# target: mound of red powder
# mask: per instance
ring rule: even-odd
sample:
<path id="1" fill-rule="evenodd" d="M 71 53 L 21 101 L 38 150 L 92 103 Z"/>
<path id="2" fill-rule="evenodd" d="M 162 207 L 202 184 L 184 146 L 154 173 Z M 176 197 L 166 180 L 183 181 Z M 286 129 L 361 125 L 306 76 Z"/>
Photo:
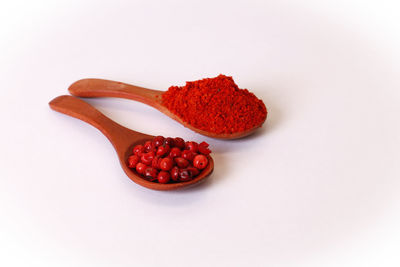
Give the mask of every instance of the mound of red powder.
<path id="1" fill-rule="evenodd" d="M 267 111 L 263 101 L 259 99 L 252 93 L 245 89 L 240 89 L 235 83 L 232 78 L 221 74 L 214 78 L 207 78 L 196 81 L 186 82 L 186 86 L 171 86 L 162 96 L 162 102 L 170 111 L 178 116 L 184 121 L 200 129 L 219 134 L 227 134 L 240 132 L 256 127 L 265 121 L 267 115 Z"/>

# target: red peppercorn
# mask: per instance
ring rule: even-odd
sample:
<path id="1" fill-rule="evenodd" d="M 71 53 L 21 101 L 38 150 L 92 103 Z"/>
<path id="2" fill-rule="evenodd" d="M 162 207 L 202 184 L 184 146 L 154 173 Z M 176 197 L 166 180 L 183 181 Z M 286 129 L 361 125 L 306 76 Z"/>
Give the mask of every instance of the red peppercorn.
<path id="1" fill-rule="evenodd" d="M 198 169 L 203 169 L 207 166 L 208 162 L 208 160 L 206 156 L 202 155 L 198 155 L 194 158 L 193 162 L 193 166 L 197 168 Z"/>
<path id="2" fill-rule="evenodd" d="M 151 167 L 147 167 L 144 174 L 147 179 L 151 181 L 152 181 L 156 180 L 158 175 L 158 171 L 155 168 Z"/>
<path id="3" fill-rule="evenodd" d="M 159 146 L 156 153 L 157 156 L 163 156 L 169 154 L 170 150 L 171 150 L 169 145 L 165 145 L 163 146 Z"/>
<path id="4" fill-rule="evenodd" d="M 144 145 L 145 151 L 146 152 L 148 152 L 153 151 L 154 147 L 152 141 L 146 141 Z"/>
<path id="5" fill-rule="evenodd" d="M 187 170 L 191 172 L 192 172 L 193 177 L 197 176 L 200 172 L 197 168 L 193 167 L 188 167 Z"/>
<path id="6" fill-rule="evenodd" d="M 179 168 L 185 168 L 189 165 L 189 161 L 181 157 L 178 157 L 174 158 L 174 160 L 175 162 Z"/>
<path id="7" fill-rule="evenodd" d="M 185 147 L 185 141 L 181 138 L 180 137 L 176 137 L 175 139 L 174 137 L 174 146 L 180 148 L 180 149 L 184 149 Z"/>
<path id="8" fill-rule="evenodd" d="M 166 139 L 162 136 L 157 136 L 153 138 L 152 143 L 154 147 L 158 147 L 162 145 L 164 143 L 164 139 Z"/>
<path id="9" fill-rule="evenodd" d="M 197 143 L 193 141 L 189 142 L 186 142 L 185 146 L 186 148 L 187 149 L 195 153 L 197 153 L 198 149 L 198 143 Z"/>
<path id="10" fill-rule="evenodd" d="M 169 182 L 170 180 L 170 173 L 165 171 L 162 171 L 158 173 L 157 179 L 159 183 L 165 184 Z"/>
<path id="11" fill-rule="evenodd" d="M 179 168 L 175 166 L 176 167 L 174 167 L 170 170 L 171 178 L 172 180 L 176 182 L 179 181 Z"/>
<path id="12" fill-rule="evenodd" d="M 189 150 L 184 150 L 183 152 L 182 150 L 181 157 L 189 161 L 193 161 L 193 160 L 196 155 L 197 154 Z"/>
<path id="13" fill-rule="evenodd" d="M 169 154 L 169 155 L 171 158 L 180 157 L 181 155 L 181 150 L 179 148 L 175 147 L 173 148 L 172 148 Z"/>
<path id="14" fill-rule="evenodd" d="M 201 142 L 198 146 L 198 150 L 201 154 L 208 155 L 212 152 L 211 151 L 208 147 L 209 147 L 209 144 L 205 142 Z"/>
<path id="15" fill-rule="evenodd" d="M 148 166 L 147 166 L 143 163 L 139 162 L 138 164 L 137 162 L 136 169 L 137 173 L 144 175 L 142 174 L 144 174 L 146 169 Z"/>
<path id="16" fill-rule="evenodd" d="M 150 165 L 152 164 L 152 160 L 154 159 L 154 155 L 155 156 L 153 151 L 150 152 L 142 154 L 141 158 L 141 162 L 149 166 Z"/>
<path id="17" fill-rule="evenodd" d="M 135 168 L 137 173 L 149 181 L 162 183 L 190 181 L 200 173 L 200 169 L 206 168 L 208 162 L 207 156 L 203 155 L 211 152 L 208 148 L 209 145 L 205 142 L 199 144 L 195 142 L 185 142 L 181 137 L 171 138 L 172 137 L 165 138 L 161 136 L 156 136 L 151 141 L 147 141 L 143 144 L 137 145 L 133 148 L 132 153 L 128 158 L 127 162 L 128 168 Z M 197 151 L 205 154 L 198 154 L 193 151 Z M 182 151 L 185 147 L 186 149 Z"/>
<path id="18" fill-rule="evenodd" d="M 170 137 L 167 137 L 164 142 L 164 144 L 170 146 L 170 147 L 174 147 L 174 139 Z"/>
<path id="19" fill-rule="evenodd" d="M 135 168 L 137 164 L 140 160 L 139 156 L 137 155 L 131 155 L 128 159 L 128 164 L 129 168 Z"/>
<path id="20" fill-rule="evenodd" d="M 193 176 L 193 174 L 190 170 L 186 169 L 182 169 L 180 170 L 179 171 L 179 181 L 184 182 L 192 180 Z"/>
<path id="21" fill-rule="evenodd" d="M 146 152 L 145 151 L 145 149 L 143 145 L 136 145 L 133 149 L 133 154 L 138 155 L 140 157 L 142 153 Z"/>
<path id="22" fill-rule="evenodd" d="M 160 165 L 159 165 L 161 158 L 159 156 L 155 156 L 152 161 L 151 167 L 152 166 L 154 168 L 158 170 L 159 168 L 160 170 Z"/>
<path id="23" fill-rule="evenodd" d="M 174 161 L 171 158 L 167 157 L 161 160 L 159 165 L 162 170 L 167 171 L 171 170 L 174 165 Z"/>

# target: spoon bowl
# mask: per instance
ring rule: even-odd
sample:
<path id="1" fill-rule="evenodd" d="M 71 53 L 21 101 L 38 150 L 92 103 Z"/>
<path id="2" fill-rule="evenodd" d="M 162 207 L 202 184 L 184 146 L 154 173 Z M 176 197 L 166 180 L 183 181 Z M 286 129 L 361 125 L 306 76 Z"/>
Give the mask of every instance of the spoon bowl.
<path id="1" fill-rule="evenodd" d="M 115 81 L 100 79 L 84 79 L 76 81 L 68 89 L 72 95 L 80 97 L 111 97 L 124 98 L 141 102 L 151 106 L 188 128 L 203 135 L 219 139 L 237 139 L 251 134 L 264 124 L 264 121 L 252 128 L 244 131 L 227 134 L 227 133 L 218 134 L 216 133 L 210 132 L 197 128 L 190 124 L 184 121 L 178 116 L 173 113 L 162 104 L 162 95 L 164 91 L 149 89 L 124 83 Z"/>
<path id="2" fill-rule="evenodd" d="M 76 118 L 86 122 L 97 128 L 99 130 L 107 137 L 112 144 L 118 156 L 121 167 L 129 178 L 136 183 L 147 188 L 157 190 L 176 190 L 196 184 L 202 181 L 212 173 L 214 165 L 212 157 L 208 156 L 209 163 L 206 168 L 201 171 L 201 173 L 192 180 L 187 182 L 183 182 L 164 184 L 149 181 L 141 177 L 136 171 L 129 168 L 127 164 L 128 162 L 128 157 L 132 154 L 132 150 L 135 145 L 144 143 L 145 141 L 152 140 L 154 136 L 134 131 L 120 125 L 107 117 L 99 111 L 89 104 L 78 98 L 72 96 L 65 95 L 54 98 L 49 104 L 52 109 L 59 112 Z"/>

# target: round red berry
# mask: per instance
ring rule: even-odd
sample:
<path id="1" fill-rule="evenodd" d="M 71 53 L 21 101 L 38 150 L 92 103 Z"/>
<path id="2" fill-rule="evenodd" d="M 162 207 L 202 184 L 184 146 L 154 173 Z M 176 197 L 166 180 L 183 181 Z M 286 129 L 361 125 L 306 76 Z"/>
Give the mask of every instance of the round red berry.
<path id="1" fill-rule="evenodd" d="M 138 155 L 140 157 L 142 153 L 146 152 L 145 151 L 145 149 L 143 145 L 136 145 L 133 149 L 133 154 Z"/>
<path id="2" fill-rule="evenodd" d="M 185 147 L 185 141 L 181 138 L 180 137 L 176 137 L 175 139 L 174 137 L 174 146 L 180 148 L 180 149 L 184 149 Z"/>
<path id="3" fill-rule="evenodd" d="M 155 156 L 152 161 L 152 162 L 151 166 L 156 169 L 160 169 L 160 164 L 159 166 L 160 160 L 161 158 L 159 156 Z"/>
<path id="4" fill-rule="evenodd" d="M 168 138 L 165 138 L 164 143 L 164 145 L 167 145 L 171 147 L 174 147 L 174 139 L 170 137 L 166 137 Z"/>
<path id="5" fill-rule="evenodd" d="M 165 184 L 169 182 L 170 180 L 170 173 L 165 171 L 160 171 L 158 174 L 157 179 L 159 183 Z"/>
<path id="6" fill-rule="evenodd" d="M 151 165 L 153 160 L 155 156 L 153 151 L 150 152 L 142 154 L 141 158 L 141 162 L 149 166 L 150 165 Z"/>
<path id="7" fill-rule="evenodd" d="M 164 158 L 160 161 L 160 165 L 159 163 L 161 169 L 165 171 L 168 171 L 172 169 L 174 165 L 174 161 L 171 158 L 167 157 L 168 158 Z"/>
<path id="8" fill-rule="evenodd" d="M 128 159 L 128 164 L 129 168 L 135 168 L 137 164 L 140 160 L 139 156 L 137 155 L 131 155 Z"/>
<path id="9" fill-rule="evenodd" d="M 195 157 L 193 161 L 193 166 L 200 170 L 205 168 L 207 166 L 208 162 L 208 160 L 206 156 L 202 155 L 199 155 L 195 156 Z"/>
<path id="10" fill-rule="evenodd" d="M 146 141 L 144 145 L 145 151 L 145 152 L 149 152 L 154 150 L 154 147 L 152 141 Z"/>
<path id="11" fill-rule="evenodd" d="M 139 162 L 138 164 L 137 162 L 136 169 L 137 173 L 144 175 L 142 174 L 144 174 L 146 169 L 148 166 L 147 166 L 143 163 Z"/>
<path id="12" fill-rule="evenodd" d="M 163 146 L 159 146 L 156 153 L 157 156 L 162 156 L 166 155 L 170 153 L 170 149 L 171 150 L 169 145 L 165 145 Z"/>
<path id="13" fill-rule="evenodd" d="M 180 157 L 181 155 L 181 150 L 179 148 L 175 147 L 173 148 L 172 148 L 169 154 L 169 155 L 171 158 Z"/>
<path id="14" fill-rule="evenodd" d="M 155 168 L 151 167 L 147 167 L 144 174 L 147 179 L 151 181 L 153 181 L 157 179 L 158 172 Z"/>
<path id="15" fill-rule="evenodd" d="M 183 169 L 179 170 L 179 181 L 184 182 L 186 182 L 192 180 L 193 176 L 193 174 L 190 170 L 186 169 Z"/>
<path id="16" fill-rule="evenodd" d="M 153 138 L 152 143 L 154 147 L 158 147 L 162 145 L 164 143 L 164 139 L 166 139 L 162 136 L 157 136 Z"/>
<path id="17" fill-rule="evenodd" d="M 193 177 L 197 176 L 200 172 L 197 168 L 193 167 L 188 167 L 187 170 L 191 172 Z"/>
<path id="18" fill-rule="evenodd" d="M 172 180 L 176 182 L 179 181 L 179 168 L 175 166 L 176 167 L 174 167 L 170 170 L 171 178 Z"/>
<path id="19" fill-rule="evenodd" d="M 186 142 L 185 146 L 186 148 L 187 149 L 195 153 L 197 153 L 198 149 L 198 143 L 197 143 L 193 141 L 189 141 L 191 142 Z"/>
<path id="20" fill-rule="evenodd" d="M 183 150 L 181 154 L 181 157 L 189 161 L 193 161 L 193 160 L 196 155 L 197 154 L 189 150 Z"/>
<path id="21" fill-rule="evenodd" d="M 174 159 L 174 160 L 176 164 L 179 168 L 185 168 L 189 165 L 189 161 L 181 157 L 177 157 L 175 158 Z"/>

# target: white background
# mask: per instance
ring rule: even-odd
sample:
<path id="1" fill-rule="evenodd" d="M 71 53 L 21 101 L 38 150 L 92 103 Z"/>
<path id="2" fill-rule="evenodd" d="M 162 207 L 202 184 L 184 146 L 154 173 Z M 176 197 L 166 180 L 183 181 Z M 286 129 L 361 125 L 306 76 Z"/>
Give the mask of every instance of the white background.
<path id="1" fill-rule="evenodd" d="M 0 177 L 0 266 L 327 266 L 400 266 L 400 49 L 400 5 L 395 1 L 329 0 L 325 1 L 5 1 L 0 1 L 0 88 L 1 92 Z M 221 73 L 233 76 L 240 88 L 248 88 L 264 101 L 269 111 L 267 123 L 254 136 L 234 141 L 219 141 L 197 135 L 152 108 L 136 102 L 118 99 L 92 99 L 87 101 L 124 126 L 153 135 L 180 136 L 186 139 L 209 142 L 214 152 L 215 171 L 207 182 L 192 189 L 176 192 L 159 192 L 140 187 L 127 178 L 120 167 L 112 146 L 96 129 L 80 121 L 50 110 L 47 103 L 54 97 L 67 93 L 67 87 L 76 80 L 89 77 L 112 79 L 154 89 L 165 90 L 171 85 L 183 85 L 185 81 L 215 76 Z"/>

